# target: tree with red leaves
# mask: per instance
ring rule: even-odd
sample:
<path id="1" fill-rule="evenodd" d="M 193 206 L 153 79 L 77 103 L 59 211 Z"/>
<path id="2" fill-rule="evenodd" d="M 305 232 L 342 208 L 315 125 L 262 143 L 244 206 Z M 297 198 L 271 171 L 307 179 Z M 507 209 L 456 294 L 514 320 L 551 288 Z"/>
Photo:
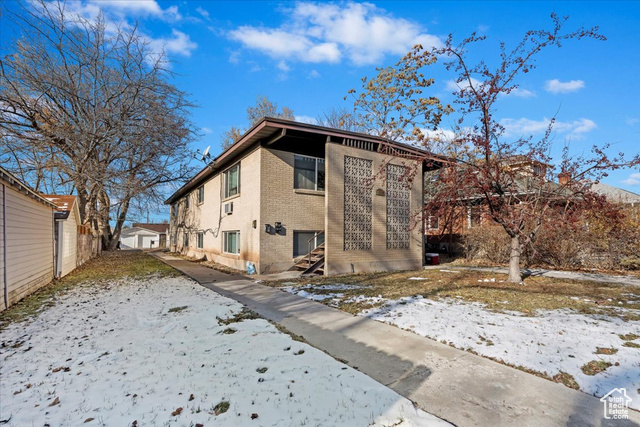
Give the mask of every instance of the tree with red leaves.
<path id="1" fill-rule="evenodd" d="M 481 205 L 485 217 L 500 225 L 510 239 L 509 282 L 521 282 L 521 256 L 527 246 L 532 246 L 541 227 L 574 221 L 576 211 L 583 211 L 596 206 L 600 209 L 610 209 L 605 202 L 593 203 L 594 198 L 589 189 L 591 182 L 597 182 L 611 170 L 640 164 L 640 155 L 627 159 L 622 152 L 611 158 L 607 153 L 610 145 L 594 146 L 588 155 L 571 156 L 567 146 L 563 150 L 559 183 L 554 182 L 554 168 L 551 164 L 552 133 L 555 117 L 550 123 L 543 137 L 536 141 L 532 136 L 510 139 L 496 117 L 497 105 L 500 98 L 518 89 L 518 78 L 536 68 L 535 60 L 538 54 L 547 48 L 562 47 L 565 42 L 588 38 L 602 41 L 606 40 L 597 27 L 566 32 L 563 27 L 567 19 L 551 14 L 553 25 L 550 30 L 529 30 L 511 51 L 501 42 L 497 67 L 492 68 L 483 60 L 473 65 L 469 59 L 469 50 L 484 41 L 486 37 L 473 34 L 456 46 L 450 36 L 443 47 L 434 50 L 430 54 L 446 58 L 445 68 L 457 75 L 456 82 L 459 89 L 454 92 L 456 111 L 459 115 L 455 129 L 456 136 L 448 153 L 453 161 L 441 170 L 437 184 L 432 191 L 427 210 L 443 211 L 455 206 Z"/>

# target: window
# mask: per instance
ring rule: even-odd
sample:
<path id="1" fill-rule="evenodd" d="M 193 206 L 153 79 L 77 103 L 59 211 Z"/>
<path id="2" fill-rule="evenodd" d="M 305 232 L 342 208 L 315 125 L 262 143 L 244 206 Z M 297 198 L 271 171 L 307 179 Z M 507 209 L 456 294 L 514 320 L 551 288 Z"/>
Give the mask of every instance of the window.
<path id="1" fill-rule="evenodd" d="M 313 231 L 294 231 L 293 236 L 293 258 L 300 256 L 305 255 L 309 253 L 309 242 L 311 239 L 311 250 L 315 249 L 318 246 L 324 242 L 324 234 L 317 236 L 315 235 L 319 232 Z"/>
<path id="2" fill-rule="evenodd" d="M 481 207 L 479 206 L 473 206 L 468 208 L 468 227 L 470 228 L 478 226 L 481 224 Z"/>
<path id="3" fill-rule="evenodd" d="M 224 198 L 232 197 L 240 193 L 240 165 L 239 163 L 224 172 Z"/>
<path id="4" fill-rule="evenodd" d="M 223 252 L 233 254 L 240 254 L 240 231 L 229 231 L 227 232 L 223 232 Z"/>
<path id="5" fill-rule="evenodd" d="M 176 208 L 175 204 L 174 204 L 170 206 L 170 216 L 171 218 L 175 218 L 176 216 Z"/>
<path id="6" fill-rule="evenodd" d="M 294 155 L 294 188 L 299 189 L 319 190 L 323 191 L 325 188 L 325 178 L 324 159 L 297 155 Z"/>
<path id="7" fill-rule="evenodd" d="M 203 232 L 198 232 L 197 235 L 197 247 L 198 249 L 202 249 L 203 247 Z"/>
<path id="8" fill-rule="evenodd" d="M 202 204 L 204 201 L 204 186 L 200 186 L 197 190 L 197 202 L 198 204 Z"/>
<path id="9" fill-rule="evenodd" d="M 184 200 L 185 206 L 185 210 L 188 210 L 190 206 L 190 194 L 187 194 L 185 197 L 185 202 Z"/>
<path id="10" fill-rule="evenodd" d="M 440 228 L 439 225 L 439 217 L 431 215 L 428 218 L 428 228 L 432 230 L 436 230 Z"/>
<path id="11" fill-rule="evenodd" d="M 185 231 L 183 235 L 183 247 L 185 247 L 185 248 L 189 246 L 189 236 L 187 232 Z"/>

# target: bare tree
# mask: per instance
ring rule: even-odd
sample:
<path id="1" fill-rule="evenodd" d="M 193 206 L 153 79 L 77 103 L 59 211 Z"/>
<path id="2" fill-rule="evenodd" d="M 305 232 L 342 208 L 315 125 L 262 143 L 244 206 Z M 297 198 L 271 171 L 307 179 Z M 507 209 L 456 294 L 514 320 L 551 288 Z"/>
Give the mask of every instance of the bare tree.
<path id="1" fill-rule="evenodd" d="M 320 115 L 316 117 L 316 123 L 317 125 L 335 129 L 340 129 L 353 132 L 367 133 L 367 129 L 361 126 L 354 116 L 347 108 L 337 108 L 333 107 L 328 110 L 323 111 Z"/>
<path id="2" fill-rule="evenodd" d="M 77 195 L 82 222 L 91 225 L 96 235 L 102 236 L 106 249 L 114 248 L 132 201 L 139 197 L 157 193 L 164 184 L 190 175 L 188 145 L 195 133 L 189 118 L 191 104 L 184 93 L 170 83 L 171 73 L 167 70 L 165 56 L 152 51 L 134 28 L 122 28 L 100 15 L 93 21 L 66 11 L 66 3 L 40 0 L 23 6 L 18 12 L 4 11 L 21 31 L 21 37 L 15 42 L 11 53 L 0 60 L 0 128 L 3 138 L 7 143 L 0 154 L 10 167 L 23 175 L 35 176 L 38 187 L 46 175 L 52 183 L 47 191 L 72 188 Z"/>
<path id="3" fill-rule="evenodd" d="M 247 119 L 251 127 L 265 117 L 280 118 L 290 120 L 295 120 L 294 111 L 287 107 L 283 107 L 279 109 L 277 104 L 270 101 L 267 96 L 258 95 L 255 106 L 249 106 L 247 109 Z M 237 141 L 238 141 L 244 132 L 246 131 L 234 126 L 232 126 L 229 130 L 223 133 L 221 137 L 221 146 L 224 151 Z"/>

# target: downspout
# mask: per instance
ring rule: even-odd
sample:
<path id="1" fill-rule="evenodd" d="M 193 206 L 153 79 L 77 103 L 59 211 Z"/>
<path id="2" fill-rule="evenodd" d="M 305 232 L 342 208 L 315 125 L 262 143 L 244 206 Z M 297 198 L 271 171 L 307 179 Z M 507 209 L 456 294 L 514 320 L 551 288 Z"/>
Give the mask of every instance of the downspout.
<path id="1" fill-rule="evenodd" d="M 2 207 L 3 219 L 2 224 L 3 236 L 3 240 L 2 244 L 3 246 L 3 282 L 4 286 L 3 286 L 5 309 L 8 308 L 8 298 L 7 257 L 7 248 L 6 225 L 6 188 L 4 182 L 2 185 Z"/>

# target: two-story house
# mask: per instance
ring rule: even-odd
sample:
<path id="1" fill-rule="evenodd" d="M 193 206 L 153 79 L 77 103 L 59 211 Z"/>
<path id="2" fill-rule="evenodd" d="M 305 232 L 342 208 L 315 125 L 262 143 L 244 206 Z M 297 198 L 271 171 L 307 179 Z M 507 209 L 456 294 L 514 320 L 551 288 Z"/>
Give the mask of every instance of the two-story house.
<path id="1" fill-rule="evenodd" d="M 171 205 L 170 224 L 170 250 L 198 257 L 203 257 L 234 268 L 245 269 L 247 262 L 253 263 L 259 273 L 281 272 L 291 268 L 295 262 L 313 251 L 313 258 L 300 268 L 328 274 L 383 270 L 417 269 L 423 265 L 423 174 L 427 164 L 434 165 L 427 153 L 412 147 L 373 136 L 279 119 L 265 118 L 250 129 L 235 143 L 165 201 Z"/>

